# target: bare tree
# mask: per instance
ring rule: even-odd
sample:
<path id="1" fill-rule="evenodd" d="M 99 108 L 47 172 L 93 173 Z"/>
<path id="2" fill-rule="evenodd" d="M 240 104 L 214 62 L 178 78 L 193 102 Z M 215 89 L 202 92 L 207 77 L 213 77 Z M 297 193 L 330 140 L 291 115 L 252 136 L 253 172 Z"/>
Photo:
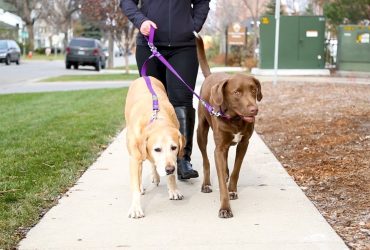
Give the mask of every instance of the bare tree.
<path id="1" fill-rule="evenodd" d="M 130 52 L 136 44 L 135 42 L 135 38 L 138 31 L 135 27 L 131 22 L 126 22 L 122 30 L 117 30 L 115 34 L 115 39 L 120 42 L 118 43 L 122 51 L 124 51 L 125 63 L 125 69 L 126 73 L 129 73 L 129 62 L 128 58 L 129 54 L 129 50 Z"/>
<path id="2" fill-rule="evenodd" d="M 41 17 L 49 23 L 55 28 L 57 32 L 61 32 L 64 33 L 64 48 L 66 48 L 68 43 L 69 38 L 69 31 L 72 27 L 72 22 L 74 16 L 80 8 L 81 6 L 80 0 L 42 0 L 42 12 Z"/>
<path id="3" fill-rule="evenodd" d="M 235 22 L 238 22 L 245 19 L 246 17 L 245 15 L 246 11 L 245 7 L 240 5 L 239 1 L 222 0 L 218 0 L 216 4 L 215 8 L 211 9 L 206 22 L 203 28 L 203 32 L 207 34 L 212 34 L 212 35 L 216 34 L 220 36 L 220 53 L 225 53 L 225 43 L 226 45 L 225 34 L 226 30 L 229 25 Z"/>
<path id="4" fill-rule="evenodd" d="M 9 3 L 15 7 L 15 14 L 16 14 L 21 17 L 24 22 L 28 32 L 29 40 L 29 48 L 32 52 L 34 49 L 34 24 L 37 19 L 41 16 L 41 1 L 39 0 L 5 0 L 5 2 Z"/>
<path id="5" fill-rule="evenodd" d="M 331 0 L 327 1 L 328 0 L 311 0 L 313 5 L 314 10 L 314 14 L 319 15 L 323 15 L 323 7 L 325 3 L 330 2 L 331 2 Z"/>
<path id="6" fill-rule="evenodd" d="M 253 55 L 255 58 L 256 54 L 254 53 L 257 46 L 257 42 L 259 39 L 259 30 L 258 23 L 262 8 L 265 6 L 265 1 L 257 0 L 242 0 L 242 2 L 247 9 L 249 13 L 249 16 L 252 18 L 253 22 L 253 34 L 254 32 L 253 41 L 253 47 L 252 45 Z"/>
<path id="7" fill-rule="evenodd" d="M 213 35 L 216 30 L 221 36 L 221 40 L 222 46 L 220 46 L 220 52 L 224 47 L 225 43 L 224 38 L 224 34 L 228 26 L 234 22 L 243 22 L 250 18 L 252 19 L 253 23 L 253 36 L 251 36 L 253 43 L 251 50 L 252 52 L 256 48 L 259 35 L 258 24 L 259 18 L 262 12 L 265 7 L 267 0 L 218 0 L 216 3 L 216 8 L 210 12 L 205 26 L 205 32 Z"/>
<path id="8" fill-rule="evenodd" d="M 128 20 L 126 16 L 123 15 L 119 6 L 120 2 L 119 0 L 103 0 L 99 1 L 93 0 L 82 0 L 82 6 L 81 11 L 83 16 L 89 20 L 97 23 L 104 31 L 108 33 L 109 41 L 109 52 L 110 56 L 108 59 L 108 66 L 109 68 L 113 67 L 113 60 L 114 40 L 118 42 L 119 46 L 121 47 L 126 47 L 126 52 L 128 52 L 132 38 L 134 34 L 134 29 Z M 128 71 L 128 62 L 127 53 L 125 53 L 126 59 L 126 71 Z M 122 46 L 122 39 L 124 42 Z"/>
<path id="9" fill-rule="evenodd" d="M 226 30 L 227 26 L 235 22 L 239 22 L 242 20 L 246 19 L 246 12 L 247 10 L 244 5 L 241 6 L 239 1 L 222 0 L 218 0 L 217 3 L 214 13 L 210 13 L 209 18 L 209 19 L 215 23 L 211 25 L 214 25 L 220 32 L 224 32 Z"/>

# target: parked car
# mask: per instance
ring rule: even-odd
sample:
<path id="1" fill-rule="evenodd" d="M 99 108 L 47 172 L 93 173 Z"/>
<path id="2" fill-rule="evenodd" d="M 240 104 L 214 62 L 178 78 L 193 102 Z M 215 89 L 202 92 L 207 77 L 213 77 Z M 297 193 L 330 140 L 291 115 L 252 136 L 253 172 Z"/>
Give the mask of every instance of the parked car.
<path id="1" fill-rule="evenodd" d="M 66 69 L 70 69 L 72 65 L 76 70 L 80 65 L 84 66 L 87 65 L 94 66 L 97 71 L 106 67 L 106 57 L 100 42 L 98 40 L 90 38 L 73 38 L 66 49 L 66 57 L 65 61 Z"/>
<path id="2" fill-rule="evenodd" d="M 10 65 L 11 62 L 15 62 L 18 66 L 20 63 L 21 51 L 17 43 L 13 40 L 0 40 L 0 62 L 5 62 L 6 65 Z"/>

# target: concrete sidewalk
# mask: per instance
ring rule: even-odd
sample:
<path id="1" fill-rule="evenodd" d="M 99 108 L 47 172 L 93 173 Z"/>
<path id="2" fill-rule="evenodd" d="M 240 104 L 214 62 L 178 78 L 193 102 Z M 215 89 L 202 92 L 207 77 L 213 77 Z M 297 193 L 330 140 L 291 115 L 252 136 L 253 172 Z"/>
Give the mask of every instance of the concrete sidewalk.
<path id="1" fill-rule="evenodd" d="M 179 183 L 179 188 L 185 196 L 184 200 L 178 201 L 167 200 L 166 179 L 162 178 L 158 188 L 150 182 L 150 165 L 144 166 L 143 181 L 146 193 L 142 198 L 142 204 L 146 217 L 138 220 L 128 218 L 127 213 L 130 203 L 128 156 L 125 144 L 125 131 L 123 131 L 94 164 L 84 174 L 75 186 L 68 191 L 55 207 L 50 210 L 19 245 L 19 249 L 113 249 L 117 248 L 144 249 L 333 249 L 348 249 L 342 240 L 329 225 L 286 172 L 257 134 L 253 135 L 241 172 L 239 184 L 239 200 L 231 201 L 234 217 L 230 219 L 218 219 L 219 195 L 213 157 L 213 138 L 209 138 L 210 144 L 208 148 L 212 166 L 211 170 L 214 193 L 206 194 L 200 192 L 202 172 L 200 153 L 196 145 L 193 154 L 193 164 L 200 173 L 200 178 Z M 235 154 L 235 146 L 230 153 L 230 165 Z"/>

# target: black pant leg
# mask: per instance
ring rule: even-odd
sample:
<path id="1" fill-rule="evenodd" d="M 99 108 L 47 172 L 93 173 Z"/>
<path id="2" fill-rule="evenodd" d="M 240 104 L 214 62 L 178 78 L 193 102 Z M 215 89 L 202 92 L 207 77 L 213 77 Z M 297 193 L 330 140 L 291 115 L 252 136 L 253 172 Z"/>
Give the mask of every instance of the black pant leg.
<path id="1" fill-rule="evenodd" d="M 199 63 L 197 57 L 196 46 L 190 46 L 188 47 L 172 48 L 171 52 L 169 52 L 167 56 L 167 60 L 189 86 L 194 89 L 198 72 Z M 168 68 L 166 74 L 167 90 L 168 96 L 170 101 L 174 107 L 193 107 L 193 93 L 171 72 Z"/>
<path id="2" fill-rule="evenodd" d="M 161 81 L 164 85 L 166 89 L 167 88 L 166 79 L 166 69 L 165 65 L 156 58 L 152 58 L 147 64 L 147 75 L 150 76 L 154 77 Z M 148 46 L 137 46 L 136 49 L 136 60 L 139 71 L 140 77 L 141 75 L 141 69 L 144 63 L 152 54 Z"/>

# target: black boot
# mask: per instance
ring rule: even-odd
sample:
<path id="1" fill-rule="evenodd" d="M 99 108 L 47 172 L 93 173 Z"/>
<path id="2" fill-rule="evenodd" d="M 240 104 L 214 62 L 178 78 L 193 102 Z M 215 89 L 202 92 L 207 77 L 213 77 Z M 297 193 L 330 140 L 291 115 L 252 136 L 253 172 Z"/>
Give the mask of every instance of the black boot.
<path id="1" fill-rule="evenodd" d="M 190 164 L 191 158 L 192 149 L 193 141 L 193 137 L 195 121 L 195 109 L 191 107 L 186 107 L 180 106 L 182 107 L 175 107 L 175 111 L 180 124 L 180 130 L 181 134 L 185 136 L 185 140 L 184 155 L 182 159 L 177 159 L 177 172 L 179 180 L 185 179 L 196 178 L 200 176 L 197 171 L 193 169 L 191 163 Z"/>

